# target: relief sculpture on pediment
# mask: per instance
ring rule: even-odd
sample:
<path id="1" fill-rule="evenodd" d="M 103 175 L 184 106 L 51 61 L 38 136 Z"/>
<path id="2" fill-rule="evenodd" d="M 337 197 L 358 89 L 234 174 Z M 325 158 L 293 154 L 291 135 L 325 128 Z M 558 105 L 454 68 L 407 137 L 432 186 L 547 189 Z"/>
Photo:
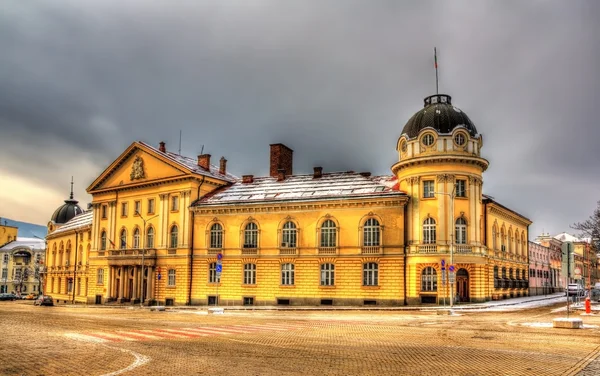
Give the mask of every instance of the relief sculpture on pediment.
<path id="1" fill-rule="evenodd" d="M 131 180 L 141 179 L 145 178 L 144 167 L 144 163 L 143 159 L 139 156 L 136 156 L 136 157 L 132 165 L 132 167 L 130 175 Z"/>

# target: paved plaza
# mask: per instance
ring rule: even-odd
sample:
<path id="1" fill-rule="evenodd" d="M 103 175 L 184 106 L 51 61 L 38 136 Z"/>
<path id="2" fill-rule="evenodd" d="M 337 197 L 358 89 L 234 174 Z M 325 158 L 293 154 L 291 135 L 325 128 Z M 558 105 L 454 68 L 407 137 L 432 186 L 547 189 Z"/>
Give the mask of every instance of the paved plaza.
<path id="1" fill-rule="evenodd" d="M 600 370 L 596 359 L 600 353 L 600 314 L 584 315 L 582 310 L 573 310 L 569 316 L 583 319 L 584 329 L 552 329 L 552 320 L 567 315 L 564 299 L 557 295 L 538 299 L 524 298 L 478 305 L 458 306 L 451 315 L 441 307 L 380 310 L 257 309 L 253 310 L 225 309 L 223 314 L 209 314 L 206 307 L 185 307 L 160 311 L 137 307 L 70 306 L 38 307 L 28 301 L 0 302 L 0 375 L 196 375 L 209 374 L 238 375 L 584 375 L 598 375 Z"/>

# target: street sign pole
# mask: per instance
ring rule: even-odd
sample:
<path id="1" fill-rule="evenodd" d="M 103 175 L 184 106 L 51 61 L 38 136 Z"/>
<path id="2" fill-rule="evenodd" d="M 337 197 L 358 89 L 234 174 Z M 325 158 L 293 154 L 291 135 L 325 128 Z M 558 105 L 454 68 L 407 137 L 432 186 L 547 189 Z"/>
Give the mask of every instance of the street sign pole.
<path id="1" fill-rule="evenodd" d="M 215 306 L 217 307 L 219 303 L 219 297 L 218 290 L 220 282 L 220 278 L 222 271 L 222 253 L 218 253 L 217 255 L 216 270 L 215 269 L 216 275 L 216 293 Z"/>
<path id="2" fill-rule="evenodd" d="M 443 304 L 445 310 L 446 304 L 446 288 L 445 290 L 446 284 L 446 275 L 445 260 L 443 259 L 441 260 L 442 280 L 442 290 L 444 291 L 443 298 Z"/>

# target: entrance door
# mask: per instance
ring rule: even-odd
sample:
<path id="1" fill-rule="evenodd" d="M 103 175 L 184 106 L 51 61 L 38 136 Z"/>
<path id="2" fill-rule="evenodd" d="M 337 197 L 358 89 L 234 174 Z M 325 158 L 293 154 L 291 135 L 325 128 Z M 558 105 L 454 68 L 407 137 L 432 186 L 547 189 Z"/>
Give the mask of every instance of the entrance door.
<path id="1" fill-rule="evenodd" d="M 456 279 L 457 299 L 461 302 L 470 302 L 469 289 L 469 277 L 468 273 L 466 269 L 461 269 L 457 272 Z"/>

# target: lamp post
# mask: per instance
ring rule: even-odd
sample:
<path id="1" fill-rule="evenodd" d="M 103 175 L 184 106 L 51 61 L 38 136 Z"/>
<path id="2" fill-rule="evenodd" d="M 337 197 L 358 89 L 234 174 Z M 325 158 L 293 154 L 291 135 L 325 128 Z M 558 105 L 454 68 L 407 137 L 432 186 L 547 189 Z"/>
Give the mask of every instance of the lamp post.
<path id="1" fill-rule="evenodd" d="M 450 198 L 450 211 L 449 215 L 450 219 L 448 224 L 450 240 L 450 267 L 454 268 L 453 254 L 454 232 L 453 226 L 454 210 L 454 203 L 456 184 L 455 182 L 451 193 L 441 192 L 433 192 L 433 194 L 446 195 Z M 452 310 L 454 301 L 454 292 L 453 290 L 454 280 L 449 277 L 454 274 L 454 271 L 449 271 L 448 276 L 448 280 L 450 284 L 450 310 Z"/>
<path id="2" fill-rule="evenodd" d="M 144 283 L 145 273 L 144 275 L 145 268 L 144 261 L 146 241 L 146 223 L 151 220 L 159 216 L 160 215 L 156 215 L 148 219 L 144 218 L 139 211 L 134 212 L 142 219 L 143 223 L 142 239 L 143 243 L 142 251 L 141 266 L 141 278 L 140 301 L 140 307 L 143 307 L 144 299 Z"/>

